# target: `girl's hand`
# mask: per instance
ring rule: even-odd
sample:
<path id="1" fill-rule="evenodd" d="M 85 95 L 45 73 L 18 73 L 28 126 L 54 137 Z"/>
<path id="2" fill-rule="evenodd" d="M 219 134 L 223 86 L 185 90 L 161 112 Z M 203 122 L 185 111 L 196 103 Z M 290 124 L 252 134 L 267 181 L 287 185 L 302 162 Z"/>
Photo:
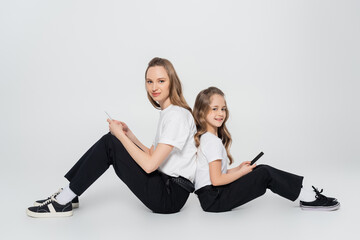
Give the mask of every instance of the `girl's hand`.
<path id="1" fill-rule="evenodd" d="M 125 134 L 124 130 L 123 129 L 123 125 L 120 123 L 122 122 L 118 123 L 120 121 L 114 120 L 107 119 L 107 121 L 109 124 L 109 131 L 110 131 L 112 135 L 117 136 L 117 134 Z"/>
<path id="2" fill-rule="evenodd" d="M 238 171 L 241 171 L 243 175 L 243 176 L 251 172 L 256 166 L 256 164 L 250 165 L 250 162 L 249 161 L 245 161 L 247 162 L 243 162 L 240 166 L 240 170 Z"/>
<path id="3" fill-rule="evenodd" d="M 241 168 L 245 165 L 250 165 L 251 161 L 246 161 L 242 162 L 239 166 L 239 168 Z"/>

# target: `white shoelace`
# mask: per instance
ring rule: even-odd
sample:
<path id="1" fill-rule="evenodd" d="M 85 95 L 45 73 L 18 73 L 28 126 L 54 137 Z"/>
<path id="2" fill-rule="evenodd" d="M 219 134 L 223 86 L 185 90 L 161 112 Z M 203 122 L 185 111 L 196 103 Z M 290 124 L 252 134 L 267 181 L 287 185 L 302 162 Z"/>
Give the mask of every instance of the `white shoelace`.
<path id="1" fill-rule="evenodd" d="M 41 207 L 45 205 L 47 205 L 53 202 L 53 201 L 57 201 L 56 200 L 52 195 L 48 200 L 44 201 L 43 203 L 38 206 Z"/>
<path id="2" fill-rule="evenodd" d="M 64 188 L 60 188 L 59 190 L 52 195 L 51 194 L 50 198 L 52 197 L 56 198 L 55 197 L 60 194 L 63 189 Z"/>
<path id="3" fill-rule="evenodd" d="M 52 199 L 56 201 L 55 197 L 56 199 L 56 195 L 57 196 L 60 194 L 63 189 L 61 187 L 60 189 L 49 197 L 48 198 L 48 199 L 39 205 L 39 207 L 42 206 L 49 204 L 52 200 Z"/>

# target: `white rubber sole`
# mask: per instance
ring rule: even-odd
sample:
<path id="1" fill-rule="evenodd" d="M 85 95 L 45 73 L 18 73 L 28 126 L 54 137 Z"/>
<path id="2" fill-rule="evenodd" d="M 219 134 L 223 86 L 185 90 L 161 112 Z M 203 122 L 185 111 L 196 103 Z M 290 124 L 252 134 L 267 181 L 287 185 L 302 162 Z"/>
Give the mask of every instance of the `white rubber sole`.
<path id="1" fill-rule="evenodd" d="M 329 206 L 322 207 L 322 206 L 315 207 L 313 206 L 306 206 L 300 205 L 301 209 L 304 210 L 321 211 L 334 211 L 339 209 L 340 207 L 340 203 L 337 204 L 329 207 Z"/>
<path id="2" fill-rule="evenodd" d="M 72 208 L 74 209 L 75 208 L 79 208 L 79 203 L 72 203 Z"/>
<path id="3" fill-rule="evenodd" d="M 31 217 L 38 218 L 44 218 L 61 217 L 68 217 L 73 215 L 73 211 L 64 212 L 48 213 L 40 213 L 29 211 L 29 209 L 27 209 L 27 215 Z"/>
<path id="4" fill-rule="evenodd" d="M 73 209 L 78 208 L 79 208 L 79 203 L 72 203 L 72 207 Z M 42 205 L 40 203 L 36 202 L 34 202 L 33 206 L 37 206 Z"/>

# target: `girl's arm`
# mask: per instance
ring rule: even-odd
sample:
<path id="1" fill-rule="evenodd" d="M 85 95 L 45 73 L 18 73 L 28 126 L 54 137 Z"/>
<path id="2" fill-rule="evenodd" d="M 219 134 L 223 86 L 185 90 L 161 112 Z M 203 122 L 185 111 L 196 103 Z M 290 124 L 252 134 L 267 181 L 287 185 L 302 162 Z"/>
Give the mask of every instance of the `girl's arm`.
<path id="1" fill-rule="evenodd" d="M 231 169 L 226 173 L 225 174 L 221 172 L 221 159 L 217 160 L 216 160 L 209 163 L 210 179 L 213 186 L 219 186 L 228 184 L 238 179 L 252 171 L 256 166 L 256 164 L 250 166 L 249 162 L 245 162 L 243 163 L 238 167 Z"/>
<path id="2" fill-rule="evenodd" d="M 141 151 L 134 143 L 124 132 L 121 125 L 117 124 L 113 121 L 108 119 L 110 131 L 115 137 L 119 139 L 125 148 L 138 165 L 147 173 L 150 173 L 156 170 L 165 159 L 166 159 L 173 149 L 173 146 L 165 144 L 159 143 L 157 146 L 155 151 L 153 151 L 153 147 L 147 152 Z"/>
<path id="3" fill-rule="evenodd" d="M 230 169 L 227 170 L 227 173 L 233 173 L 231 172 L 239 171 L 239 169 L 243 166 L 247 164 L 249 164 L 252 162 L 250 161 L 246 161 L 242 163 L 238 166 L 234 168 Z"/>
<path id="4" fill-rule="evenodd" d="M 227 170 L 227 173 L 232 173 L 238 171 L 240 168 L 240 166 L 237 166 L 237 167 L 230 169 Z"/>

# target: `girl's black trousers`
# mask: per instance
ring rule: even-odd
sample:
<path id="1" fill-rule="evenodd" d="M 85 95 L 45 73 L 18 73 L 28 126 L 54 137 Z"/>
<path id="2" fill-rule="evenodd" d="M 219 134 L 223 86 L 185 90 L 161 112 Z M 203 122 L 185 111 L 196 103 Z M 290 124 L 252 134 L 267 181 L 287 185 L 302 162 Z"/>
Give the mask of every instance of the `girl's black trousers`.
<path id="1" fill-rule="evenodd" d="M 198 196 L 201 206 L 205 212 L 220 212 L 229 211 L 232 209 L 242 205 L 262 195 L 269 189 L 273 192 L 294 202 L 299 196 L 302 186 L 303 177 L 279 170 L 267 165 L 258 165 L 253 171 L 246 175 L 229 184 L 221 186 L 214 186 L 210 185 L 200 188 L 195 192 Z"/>
<path id="2" fill-rule="evenodd" d="M 169 179 L 171 177 L 157 170 L 148 175 L 131 157 L 118 139 L 110 133 L 108 133 L 95 143 L 78 161 L 68 172 L 65 176 L 70 182 L 69 187 L 78 197 L 107 170 L 111 164 L 118 176 L 140 200 L 152 211 L 158 213 L 174 213 L 179 211 L 184 205 L 190 193 Z"/>

